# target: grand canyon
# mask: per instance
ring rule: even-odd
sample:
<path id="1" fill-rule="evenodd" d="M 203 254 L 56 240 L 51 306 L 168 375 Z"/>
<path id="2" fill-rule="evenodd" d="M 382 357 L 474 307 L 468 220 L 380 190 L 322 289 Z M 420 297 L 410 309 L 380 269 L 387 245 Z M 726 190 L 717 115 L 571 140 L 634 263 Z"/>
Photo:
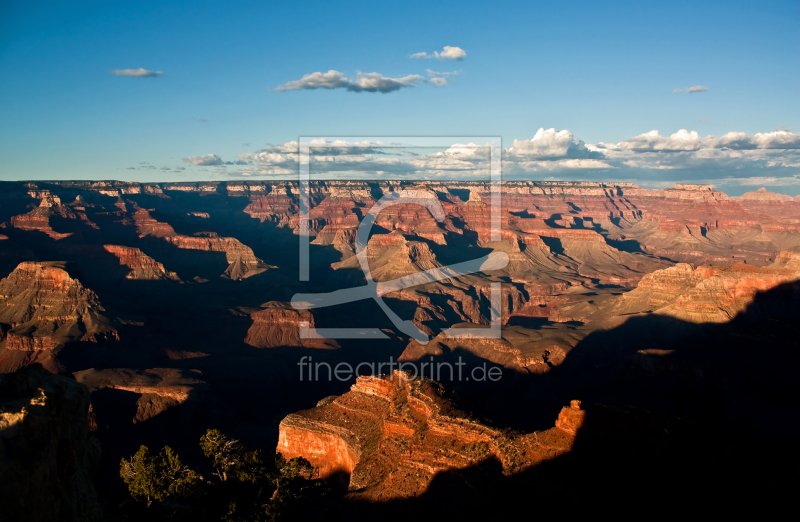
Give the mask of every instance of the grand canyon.
<path id="1" fill-rule="evenodd" d="M 265 452 L 305 458 L 336 492 L 333 519 L 488 517 L 518 513 L 592 513 L 591 506 L 622 496 L 630 509 L 684 510 L 703 502 L 724 510 L 740 503 L 790 498 L 798 479 L 800 423 L 798 328 L 800 298 L 800 199 L 760 189 L 732 198 L 708 185 L 677 184 L 668 189 L 645 189 L 629 183 L 503 181 L 501 188 L 501 240 L 492 242 L 489 182 L 312 181 L 309 190 L 310 279 L 298 280 L 301 205 L 297 181 L 162 182 L 0 182 L 0 366 L 3 399 L 0 420 L 0 473 L 49 492 L 62 520 L 91 520 L 113 511 L 125 491 L 118 465 L 141 445 L 174 447 L 190 463 L 201 458 L 195 441 L 209 428 L 218 428 Z M 423 332 L 428 342 L 403 334 L 372 299 L 309 310 L 291 305 L 296 294 L 323 293 L 366 284 L 356 256 L 357 226 L 381 196 L 406 191 L 437 199 L 446 213 L 442 221 L 414 203 L 395 205 L 378 214 L 366 247 L 371 278 L 381 283 L 501 252 L 508 258 L 504 266 L 396 290 L 382 296 L 388 308 Z M 334 339 L 303 335 L 301 328 L 377 328 L 384 339 Z M 499 336 L 452 336 L 459 328 L 488 329 L 492 319 L 491 285 L 500 283 Z M 366 370 L 338 380 L 328 370 L 342 364 Z M 2 502 L 33 503 L 13 489 L 3 488 Z M 423 363 L 460 370 L 425 374 Z M 25 474 L 23 459 L 39 471 Z"/>

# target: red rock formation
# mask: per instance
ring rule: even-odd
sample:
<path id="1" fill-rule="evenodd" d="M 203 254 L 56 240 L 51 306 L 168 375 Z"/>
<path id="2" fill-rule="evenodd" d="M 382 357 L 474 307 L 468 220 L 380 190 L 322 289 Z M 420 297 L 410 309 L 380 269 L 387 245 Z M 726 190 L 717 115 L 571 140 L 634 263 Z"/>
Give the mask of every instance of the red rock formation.
<path id="1" fill-rule="evenodd" d="M 763 201 L 776 202 L 791 201 L 792 197 L 781 194 L 772 193 L 768 191 L 763 187 L 753 192 L 747 192 L 739 196 L 738 200 L 747 201 Z"/>
<path id="2" fill-rule="evenodd" d="M 200 378 L 203 374 L 198 370 L 184 370 L 169 368 L 157 368 L 141 370 L 123 368 L 91 369 L 73 373 L 76 379 L 93 393 L 106 388 L 131 392 L 140 396 L 137 402 L 137 410 L 132 423 L 142 422 L 171 408 L 181 405 L 191 398 L 200 396 L 206 392 L 208 385 Z"/>
<path id="3" fill-rule="evenodd" d="M 253 197 L 250 203 L 244 210 L 244 212 L 254 218 L 258 219 L 262 222 L 267 221 L 285 223 L 300 210 L 297 203 L 297 192 L 292 191 L 283 186 L 283 190 L 275 189 L 267 195 Z"/>
<path id="4" fill-rule="evenodd" d="M 60 198 L 56 196 L 50 195 L 48 191 L 42 191 L 44 192 L 33 196 L 42 198 L 39 207 L 25 214 L 13 216 L 10 221 L 12 227 L 22 230 L 43 232 L 53 239 L 58 240 L 69 237 L 72 233 L 60 233 L 53 230 L 50 224 L 50 217 L 57 216 L 68 219 L 79 219 L 68 207 L 61 204 Z"/>
<path id="5" fill-rule="evenodd" d="M 800 272 L 796 258 L 797 254 L 790 252 L 782 252 L 775 263 L 767 267 L 758 267 L 740 263 L 722 267 L 701 266 L 696 268 L 687 264 L 679 264 L 673 267 L 655 272 L 644 277 L 637 288 L 622 297 L 615 309 L 616 313 L 630 313 L 650 311 L 692 322 L 727 322 L 748 307 L 757 293 L 771 289 L 781 284 L 800 280 Z"/>
<path id="6" fill-rule="evenodd" d="M 296 310 L 286 303 L 274 302 L 265 303 L 264 309 L 250 314 L 254 324 L 248 329 L 247 335 L 244 341 L 249 345 L 258 348 L 287 347 L 299 347 L 323 349 L 338 348 L 338 344 L 334 340 L 322 339 L 300 339 L 300 325 L 305 322 L 309 328 L 314 328 L 314 318 L 309 310 Z"/>
<path id="7" fill-rule="evenodd" d="M 572 349 L 586 333 L 566 330 L 535 330 L 514 326 L 503 328 L 501 339 L 451 338 L 441 333 L 424 345 L 412 340 L 398 359 L 399 362 L 424 361 L 426 356 L 442 356 L 461 350 L 508 369 L 526 373 L 544 373 L 561 364 Z M 456 324 L 454 328 L 475 326 L 473 324 Z"/>
<path id="8" fill-rule="evenodd" d="M 26 262 L 20 264 L 8 277 L 0 281 L 0 322 L 10 326 L 5 343 L 5 349 L 32 352 L 50 352 L 62 344 L 72 341 L 97 341 L 110 338 L 117 339 L 117 332 L 112 322 L 102 314 L 105 310 L 93 292 L 87 289 L 65 269 L 65 264 L 56 262 Z"/>
<path id="9" fill-rule="evenodd" d="M 224 252 L 229 266 L 221 275 L 230 279 L 239 280 L 256 275 L 273 267 L 265 263 L 254 254 L 252 250 L 235 238 L 227 237 L 219 237 L 215 234 L 207 236 L 194 237 L 179 235 L 171 235 L 163 236 L 162 239 L 168 243 L 182 249 L 189 249 L 210 252 Z"/>
<path id="10" fill-rule="evenodd" d="M 411 274 L 439 267 L 441 267 L 427 243 L 407 240 L 402 233 L 395 231 L 389 234 L 375 234 L 369 240 L 367 246 L 367 258 L 372 279 L 376 281 L 388 281 Z M 357 257 L 353 256 L 333 265 L 335 269 L 346 268 L 354 268 L 361 270 Z"/>
<path id="11" fill-rule="evenodd" d="M 150 236 L 155 237 L 162 237 L 176 234 L 175 230 L 167 223 L 160 222 L 153 218 L 151 216 L 148 210 L 137 207 L 137 210 L 133 213 L 132 218 L 140 237 Z"/>
<path id="12" fill-rule="evenodd" d="M 148 280 L 168 280 L 181 281 L 175 273 L 165 270 L 164 266 L 150 257 L 144 254 L 141 250 L 137 248 L 115 245 L 103 245 L 103 249 L 117 257 L 120 264 L 130 269 L 130 273 L 125 276 L 127 279 Z"/>
<path id="13" fill-rule="evenodd" d="M 507 474 L 515 473 L 570 451 L 577 431 L 584 420 L 579 400 L 561 412 L 554 428 L 529 434 L 509 433 L 483 425 L 459 409 L 447 398 L 444 388 L 434 381 L 414 379 L 404 372 L 396 372 L 390 376 L 359 378 L 347 394 L 321 401 L 316 408 L 289 415 L 281 423 L 277 451 L 288 457 L 303 456 L 319 469 L 321 477 L 346 479 L 352 499 L 376 501 L 414 497 L 424 493 L 437 473 L 470 467 L 490 458 L 498 459 Z"/>

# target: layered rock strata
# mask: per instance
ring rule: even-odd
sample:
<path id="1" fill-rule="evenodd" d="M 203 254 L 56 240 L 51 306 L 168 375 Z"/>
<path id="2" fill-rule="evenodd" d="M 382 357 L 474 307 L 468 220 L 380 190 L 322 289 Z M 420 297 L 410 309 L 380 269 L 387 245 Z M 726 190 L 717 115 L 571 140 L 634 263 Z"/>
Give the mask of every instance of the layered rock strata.
<path id="1" fill-rule="evenodd" d="M 553 429 L 527 434 L 516 434 L 484 425 L 456 407 L 440 384 L 426 379 L 413 379 L 404 371 L 379 377 L 359 377 L 349 393 L 321 401 L 316 408 L 289 415 L 280 423 L 280 436 L 277 451 L 288 457 L 302 456 L 318 467 L 321 477 L 346 481 L 352 498 L 375 501 L 420 496 L 438 473 L 468 468 L 490 459 L 500 461 L 504 473 L 513 474 L 570 451 L 584 416 L 578 400 L 562 411 Z"/>

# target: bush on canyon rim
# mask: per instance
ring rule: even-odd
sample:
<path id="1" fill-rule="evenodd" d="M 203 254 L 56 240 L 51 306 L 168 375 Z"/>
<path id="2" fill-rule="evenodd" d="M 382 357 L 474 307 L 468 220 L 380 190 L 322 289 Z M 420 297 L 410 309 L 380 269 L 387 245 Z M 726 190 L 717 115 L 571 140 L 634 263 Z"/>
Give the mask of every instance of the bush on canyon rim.
<path id="1" fill-rule="evenodd" d="M 148 510 L 154 501 L 158 503 L 158 508 L 170 512 L 170 519 L 182 513 L 192 512 L 192 519 L 196 520 L 199 513 L 205 514 L 209 520 L 242 521 L 268 521 L 285 519 L 317 507 L 320 501 L 330 491 L 323 481 L 312 479 L 318 472 L 307 460 L 300 457 L 287 460 L 280 453 L 272 460 L 266 459 L 261 451 L 251 449 L 240 441 L 228 437 L 218 430 L 209 429 L 200 439 L 200 445 L 205 456 L 211 459 L 216 479 L 206 480 L 197 472 L 183 465 L 177 454 L 167 446 L 154 456 L 144 445 L 131 458 L 121 460 L 120 475 L 127 485 L 132 498 L 137 501 L 145 501 Z"/>
<path id="2" fill-rule="evenodd" d="M 189 496 L 198 486 L 202 479 L 200 475 L 183 464 L 177 454 L 167 445 L 156 455 L 151 455 L 148 448 L 143 444 L 134 456 L 127 460 L 122 458 L 120 471 L 120 475 L 128 486 L 131 495 L 136 499 L 146 500 L 148 507 L 154 501 L 163 501 L 170 497 L 179 498 Z"/>

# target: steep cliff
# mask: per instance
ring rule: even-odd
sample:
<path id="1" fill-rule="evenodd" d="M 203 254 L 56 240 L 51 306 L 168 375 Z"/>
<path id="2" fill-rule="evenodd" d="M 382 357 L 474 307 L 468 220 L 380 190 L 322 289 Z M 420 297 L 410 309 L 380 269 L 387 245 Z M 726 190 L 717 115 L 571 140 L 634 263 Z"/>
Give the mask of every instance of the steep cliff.
<path id="1" fill-rule="evenodd" d="M 249 345 L 258 348 L 287 347 L 299 347 L 323 349 L 340 347 L 335 341 L 326 339 L 308 338 L 300 338 L 300 329 L 302 324 L 314 329 L 314 318 L 310 311 L 304 310 L 298 311 L 286 303 L 277 302 L 273 301 L 265 304 L 263 309 L 251 314 L 252 324 L 248 330 L 244 341 Z"/>
<path id="2" fill-rule="evenodd" d="M 127 267 L 130 271 L 125 277 L 126 279 L 145 280 L 167 280 L 180 281 L 179 277 L 173 272 L 168 271 L 164 268 L 163 264 L 146 255 L 138 248 L 115 245 L 103 245 L 103 249 L 109 253 L 117 257 L 121 266 Z"/>
<path id="3" fill-rule="evenodd" d="M 409 373 L 395 371 L 392 375 L 377 377 L 360 377 L 347 394 L 322 400 L 316 408 L 287 416 L 280 424 L 280 436 L 277 451 L 286 456 L 302 456 L 319 468 L 321 477 L 347 482 L 351 499 L 375 501 L 414 497 L 424 493 L 438 473 L 463 469 L 491 459 L 499 460 L 505 474 L 516 473 L 569 451 L 584 419 L 579 400 L 561 412 L 555 428 L 530 434 L 515 434 L 484 425 L 456 407 L 440 384 L 426 379 L 413 379 Z"/>
<path id="4" fill-rule="evenodd" d="M 753 301 L 757 293 L 766 291 L 783 284 L 800 280 L 800 271 L 797 267 L 796 253 L 782 252 L 775 263 L 766 267 L 757 267 L 741 263 L 720 267 L 703 266 L 697 267 L 686 264 L 679 264 L 673 267 L 655 272 L 644 277 L 637 288 L 621 297 L 615 308 L 617 315 L 650 311 L 694 323 L 709 322 L 721 323 L 730 321 Z"/>
<path id="5" fill-rule="evenodd" d="M 105 311 L 94 292 L 84 287 L 79 280 L 70 274 L 68 264 L 60 262 L 23 262 L 9 276 L 0 281 L 0 323 L 8 326 L 4 347 L 9 350 L 29 353 L 27 362 L 46 358 L 65 343 L 72 341 L 97 341 L 119 338 L 114 322 L 104 315 Z"/>
<path id="6" fill-rule="evenodd" d="M 89 435 L 89 394 L 87 389 L 73 379 L 49 373 L 36 364 L 0 377 L 0 519 L 9 520 L 80 522 L 99 520 L 101 513 L 92 478 L 100 456 L 99 443 Z"/>
<path id="7" fill-rule="evenodd" d="M 224 253 L 228 266 L 221 275 L 229 279 L 238 280 L 253 276 L 272 268 L 257 257 L 250 248 L 243 244 L 235 238 L 227 237 L 220 237 L 213 233 L 208 235 L 193 237 L 178 235 L 169 235 L 161 237 L 164 241 L 180 249 L 187 249 L 208 252 L 215 252 Z"/>

